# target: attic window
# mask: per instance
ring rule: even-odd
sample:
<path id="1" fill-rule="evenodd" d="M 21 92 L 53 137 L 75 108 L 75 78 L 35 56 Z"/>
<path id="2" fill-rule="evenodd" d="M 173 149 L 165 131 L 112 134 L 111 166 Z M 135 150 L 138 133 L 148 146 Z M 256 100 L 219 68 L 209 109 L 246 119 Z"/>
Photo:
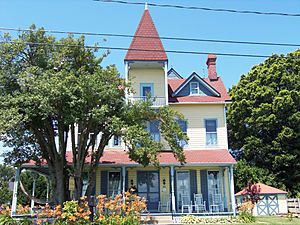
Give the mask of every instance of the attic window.
<path id="1" fill-rule="evenodd" d="M 199 95 L 200 93 L 199 82 L 191 82 L 190 85 L 190 95 Z"/>

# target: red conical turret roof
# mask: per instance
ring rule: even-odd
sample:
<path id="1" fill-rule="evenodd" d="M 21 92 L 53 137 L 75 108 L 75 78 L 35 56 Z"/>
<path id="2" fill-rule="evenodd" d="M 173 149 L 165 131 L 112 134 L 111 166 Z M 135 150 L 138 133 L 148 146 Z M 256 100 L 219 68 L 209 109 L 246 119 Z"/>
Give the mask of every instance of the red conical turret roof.
<path id="1" fill-rule="evenodd" d="M 168 61 L 167 56 L 152 19 L 148 9 L 145 9 L 144 13 L 139 24 L 134 36 L 135 36 L 132 41 L 129 49 L 125 57 L 125 61 L 137 60 L 146 61 Z"/>

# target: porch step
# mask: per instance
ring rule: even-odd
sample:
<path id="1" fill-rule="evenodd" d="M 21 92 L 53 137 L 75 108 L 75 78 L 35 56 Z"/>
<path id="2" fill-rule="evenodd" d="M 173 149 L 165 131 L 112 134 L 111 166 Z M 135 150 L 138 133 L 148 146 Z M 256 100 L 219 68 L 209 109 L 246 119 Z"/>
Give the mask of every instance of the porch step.
<path id="1" fill-rule="evenodd" d="M 154 224 L 165 225 L 169 225 L 173 224 L 172 216 L 168 215 L 152 215 L 150 214 L 146 216 L 142 216 L 142 224 L 152 224 L 150 225 Z"/>

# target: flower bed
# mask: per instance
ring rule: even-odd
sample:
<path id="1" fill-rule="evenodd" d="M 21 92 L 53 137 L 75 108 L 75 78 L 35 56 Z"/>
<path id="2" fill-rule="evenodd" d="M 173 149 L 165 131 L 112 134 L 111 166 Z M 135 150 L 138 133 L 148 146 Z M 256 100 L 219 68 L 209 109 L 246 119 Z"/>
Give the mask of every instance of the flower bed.
<path id="1" fill-rule="evenodd" d="M 0 219 L 0 225 L 20 225 L 18 224 L 27 225 L 33 224 L 44 225 L 54 224 L 58 225 L 120 225 L 118 224 L 127 225 L 140 225 L 140 213 L 146 210 L 146 204 L 144 199 L 126 192 L 124 195 L 120 194 L 112 198 L 101 195 L 97 197 L 95 215 L 93 223 L 90 220 L 91 213 L 89 207 L 86 197 L 82 197 L 79 201 L 68 201 L 64 203 L 63 207 L 57 206 L 53 209 L 48 205 L 42 207 L 37 214 L 37 218 L 34 222 L 27 219 L 21 221 L 12 219 L 9 215 L 10 213 L 10 209 L 6 207 L 2 207 Z M 21 212 L 27 212 L 27 207 L 24 207 Z"/>

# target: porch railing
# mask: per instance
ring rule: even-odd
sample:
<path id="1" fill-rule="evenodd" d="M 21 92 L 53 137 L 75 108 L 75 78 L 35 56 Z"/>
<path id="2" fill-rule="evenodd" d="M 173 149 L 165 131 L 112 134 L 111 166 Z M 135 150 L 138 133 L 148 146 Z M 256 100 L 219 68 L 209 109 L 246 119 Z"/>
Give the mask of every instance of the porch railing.
<path id="1" fill-rule="evenodd" d="M 157 107 L 166 105 L 166 98 L 164 97 L 153 97 L 137 96 L 129 96 L 128 98 L 131 102 L 140 101 L 147 101 L 147 100 L 151 101 L 154 107 Z"/>

